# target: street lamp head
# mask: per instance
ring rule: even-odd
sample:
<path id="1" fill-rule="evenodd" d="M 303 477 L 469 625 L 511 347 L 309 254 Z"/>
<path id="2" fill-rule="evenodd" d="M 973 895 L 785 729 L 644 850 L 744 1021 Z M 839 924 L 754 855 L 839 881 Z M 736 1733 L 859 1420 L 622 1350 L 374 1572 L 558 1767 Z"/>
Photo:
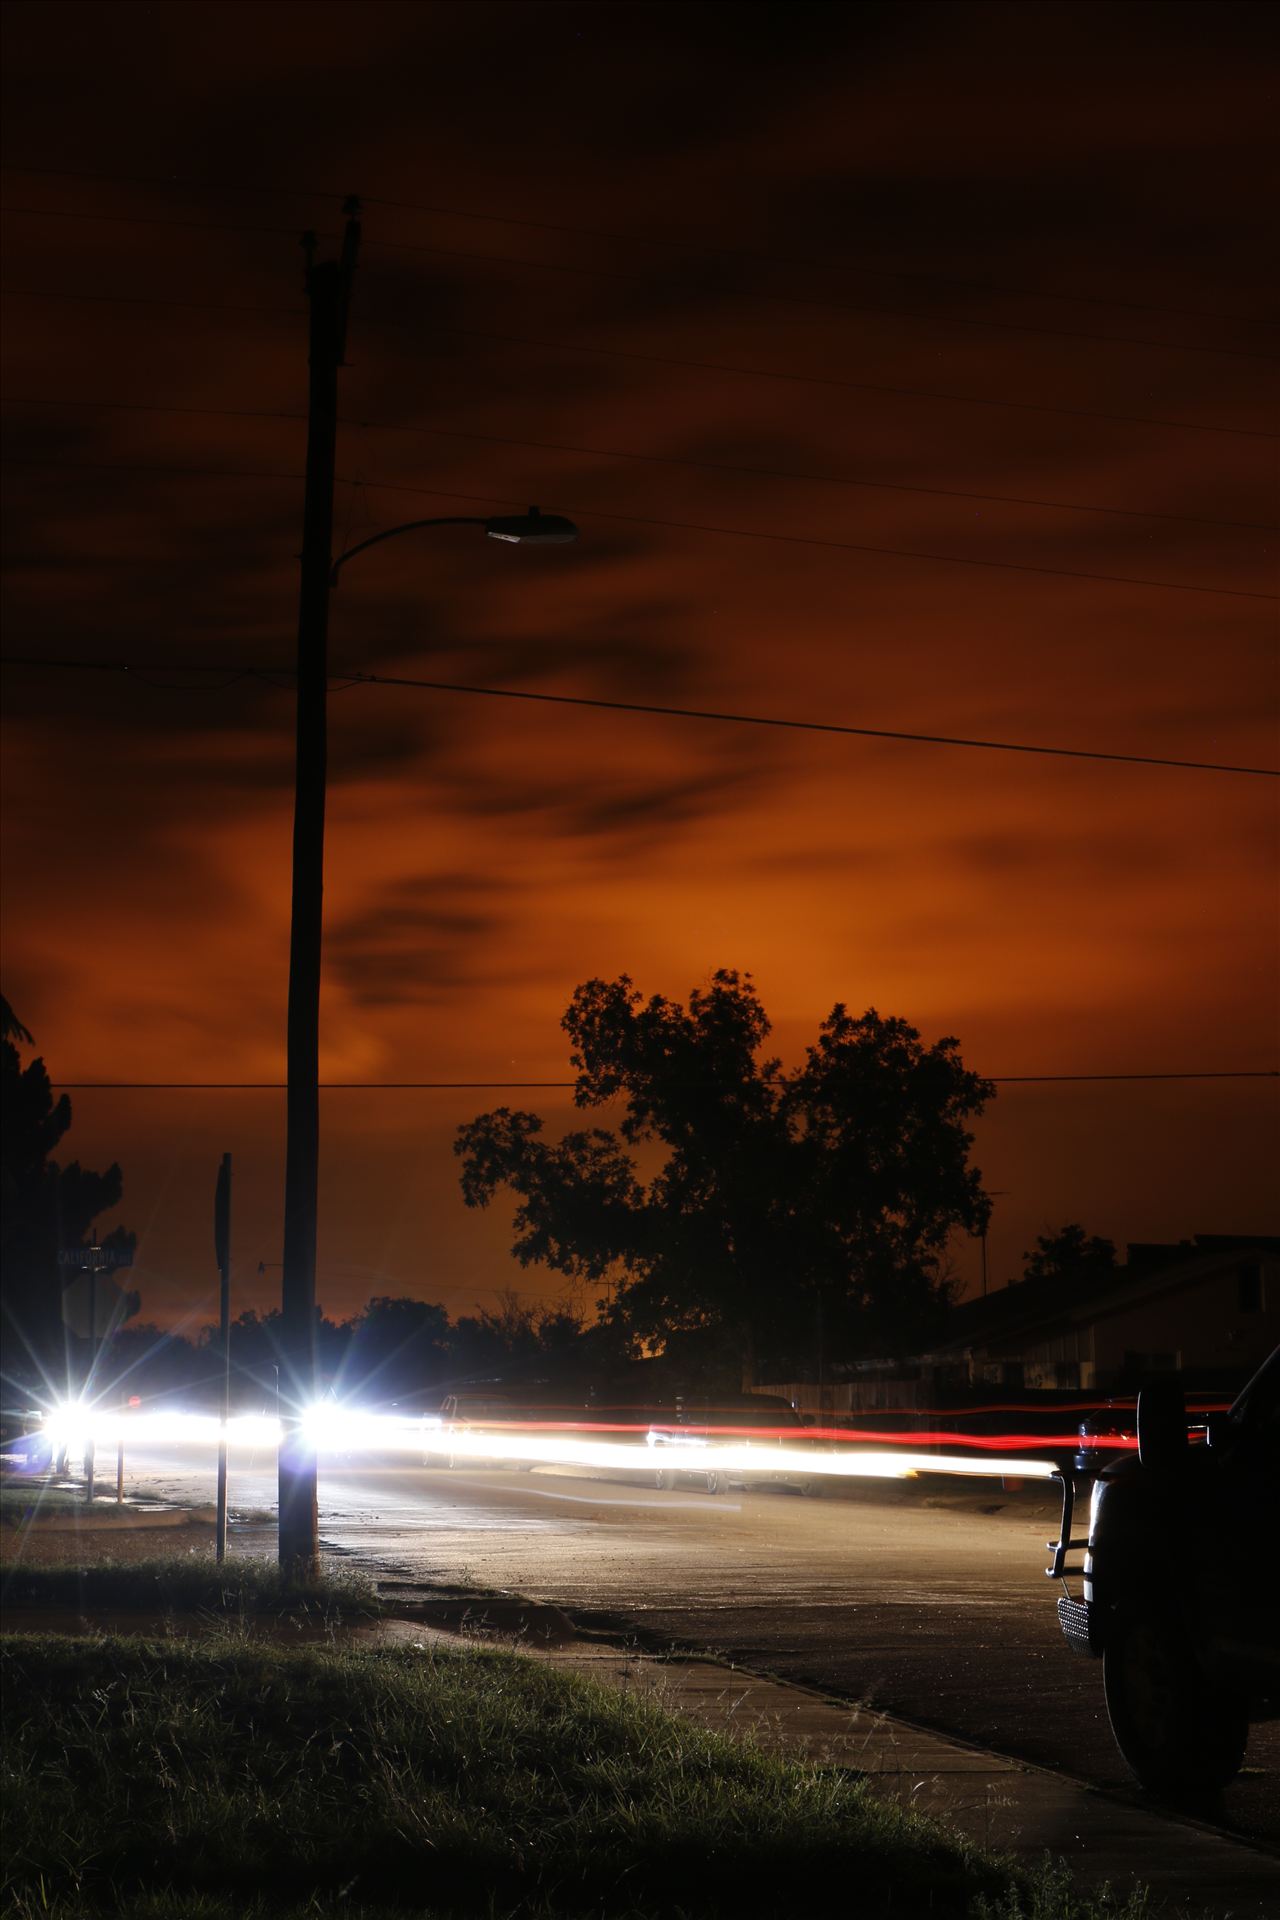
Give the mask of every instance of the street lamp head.
<path id="1" fill-rule="evenodd" d="M 566 544 L 577 540 L 578 530 L 575 524 L 563 516 L 541 513 L 535 505 L 526 515 L 491 517 L 484 523 L 486 534 L 492 538 L 514 544 Z"/>

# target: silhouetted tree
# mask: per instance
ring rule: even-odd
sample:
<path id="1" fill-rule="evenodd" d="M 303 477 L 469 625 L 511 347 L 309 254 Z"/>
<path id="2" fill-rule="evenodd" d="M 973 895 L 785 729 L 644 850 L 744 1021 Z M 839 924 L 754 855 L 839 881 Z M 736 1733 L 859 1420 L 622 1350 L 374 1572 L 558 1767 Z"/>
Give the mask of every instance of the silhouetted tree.
<path id="1" fill-rule="evenodd" d="M 278 1396 L 288 1395 L 287 1379 L 281 1380 L 284 1350 L 279 1308 L 261 1316 L 256 1309 L 246 1309 L 232 1320 L 229 1327 L 233 1399 L 240 1406 L 257 1406 L 274 1413 Z M 216 1349 L 219 1337 L 217 1328 L 211 1325 L 201 1332 L 201 1348 Z"/>
<path id="2" fill-rule="evenodd" d="M 417 1396 L 446 1376 L 450 1367 L 448 1314 L 442 1306 L 413 1299 L 376 1296 L 347 1325 L 349 1338 L 342 1366 L 342 1392 L 364 1400 L 402 1399 Z"/>
<path id="3" fill-rule="evenodd" d="M 459 1318 L 449 1339 L 452 1374 L 457 1382 L 495 1377 L 512 1384 L 535 1379 L 563 1381 L 585 1372 L 590 1360 L 583 1343 L 584 1325 L 580 1312 L 571 1304 L 522 1303 L 514 1289 L 499 1292 L 497 1307 Z"/>
<path id="4" fill-rule="evenodd" d="M 799 1068 L 785 1074 L 776 1059 L 757 1057 L 771 1028 L 749 976 L 723 969 L 684 1006 L 657 996 L 645 1002 L 626 974 L 615 981 L 591 980 L 576 990 L 562 1024 L 572 1043 L 578 1107 L 624 1104 L 617 1133 L 596 1127 L 547 1143 L 537 1114 L 500 1108 L 460 1128 L 455 1145 L 466 1204 L 486 1207 L 504 1185 L 518 1195 L 513 1253 L 523 1264 L 543 1263 L 577 1280 L 616 1282 L 608 1312 L 640 1347 L 684 1346 L 707 1357 L 856 1352 L 901 1348 L 928 1332 L 944 1301 L 942 1254 L 952 1228 L 981 1232 L 991 1205 L 967 1159 L 972 1140 L 963 1123 L 995 1095 L 993 1084 L 964 1069 L 954 1038 L 925 1048 L 915 1028 L 871 1010 L 856 1018 L 837 1004 Z M 635 1150 L 666 1155 L 651 1178 L 643 1178 Z"/>
<path id="5" fill-rule="evenodd" d="M 122 1400 L 137 1395 L 145 1407 L 168 1395 L 185 1407 L 197 1391 L 210 1405 L 215 1404 L 219 1374 L 202 1355 L 196 1344 L 179 1332 L 162 1329 L 152 1323 L 135 1322 L 119 1330 L 112 1338 L 110 1358 L 110 1381 L 112 1393 Z"/>
<path id="6" fill-rule="evenodd" d="M 115 1163 L 100 1175 L 73 1162 L 64 1166 L 50 1157 L 71 1126 L 71 1103 L 65 1094 L 55 1101 L 44 1061 L 38 1056 L 23 1067 L 18 1047 L 33 1045 L 32 1036 L 14 1014 L 7 1000 L 0 999 L 0 1299 L 3 1310 L 6 1376 L 32 1387 L 56 1381 L 65 1361 L 66 1343 L 61 1317 L 61 1291 L 66 1275 L 59 1267 L 59 1253 L 91 1245 L 93 1219 L 121 1201 L 122 1173 Z M 137 1236 L 119 1227 L 103 1239 L 102 1245 L 121 1256 L 132 1254 Z M 136 1314 L 141 1301 L 136 1293 L 126 1296 L 125 1317 Z"/>
<path id="7" fill-rule="evenodd" d="M 261 1315 L 254 1309 L 243 1310 L 230 1324 L 232 1395 L 236 1404 L 274 1412 L 278 1401 L 286 1406 L 294 1390 L 281 1312 L 278 1308 Z M 349 1325 L 326 1320 L 319 1305 L 315 1307 L 316 1370 L 319 1381 L 335 1382 L 341 1374 L 349 1337 Z M 220 1355 L 218 1329 L 211 1324 L 200 1332 L 200 1350 Z"/>
<path id="8" fill-rule="evenodd" d="M 1079 1223 L 1067 1223 L 1055 1233 L 1037 1237 L 1035 1249 L 1023 1255 L 1023 1279 L 1079 1289 L 1118 1273 L 1115 1243 L 1098 1236 L 1087 1236 Z"/>

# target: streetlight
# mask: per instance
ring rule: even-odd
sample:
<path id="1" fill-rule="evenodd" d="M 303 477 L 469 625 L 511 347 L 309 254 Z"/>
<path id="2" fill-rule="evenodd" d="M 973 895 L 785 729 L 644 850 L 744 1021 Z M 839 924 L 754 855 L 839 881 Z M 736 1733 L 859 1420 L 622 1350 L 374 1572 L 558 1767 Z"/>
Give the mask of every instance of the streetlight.
<path id="1" fill-rule="evenodd" d="M 330 588 L 337 586 L 341 569 L 354 556 L 393 537 L 420 529 L 447 526 L 481 526 L 488 537 L 510 544 L 525 545 L 554 545 L 571 543 L 578 538 L 578 529 L 572 521 L 556 514 L 543 514 L 537 506 L 531 506 L 527 514 L 484 518 L 472 516 L 446 516 L 414 520 L 375 534 L 344 551 L 333 563 L 329 577 Z"/>
<path id="2" fill-rule="evenodd" d="M 376 533 L 333 559 L 332 547 L 337 417 L 337 373 L 344 360 L 348 311 L 360 238 L 359 203 L 349 199 L 340 259 L 316 263 L 314 235 L 304 236 L 310 309 L 308 429 L 298 627 L 295 795 L 287 1045 L 287 1097 L 282 1308 L 282 1331 L 294 1389 L 282 1417 L 279 1460 L 279 1562 L 287 1578 L 301 1582 L 314 1574 L 318 1555 L 317 1477 L 314 1444 L 302 1429 L 302 1417 L 315 1395 L 315 1294 L 319 1137 L 319 1013 L 327 743 L 327 647 L 329 600 L 342 569 L 355 555 L 390 538 L 431 525 L 479 525 L 490 538 L 512 544 L 563 544 L 577 539 L 577 528 L 566 519 L 531 508 L 528 514 L 488 518 L 448 517 L 411 522 Z"/>

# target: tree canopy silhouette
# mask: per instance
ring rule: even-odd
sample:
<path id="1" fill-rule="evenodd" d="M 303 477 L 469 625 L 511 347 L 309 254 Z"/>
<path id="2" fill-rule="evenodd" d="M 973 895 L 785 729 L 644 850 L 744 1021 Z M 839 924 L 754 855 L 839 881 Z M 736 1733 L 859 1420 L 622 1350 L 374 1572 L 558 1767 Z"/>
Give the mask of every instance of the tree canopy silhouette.
<path id="1" fill-rule="evenodd" d="M 1023 1253 L 1023 1279 L 1080 1290 L 1117 1274 L 1116 1248 L 1113 1242 L 1097 1235 L 1087 1236 L 1083 1227 L 1071 1221 L 1054 1233 L 1038 1236 L 1034 1250 Z"/>
<path id="2" fill-rule="evenodd" d="M 953 1037 L 929 1047 L 905 1021 L 835 1005 L 798 1068 L 759 1055 L 771 1028 L 749 974 L 721 969 L 683 1005 L 657 995 L 645 1001 L 628 975 L 578 986 L 561 1024 L 571 1040 L 579 1108 L 622 1104 L 617 1131 L 593 1126 L 548 1142 L 537 1114 L 501 1107 L 460 1127 L 455 1145 L 466 1204 L 483 1208 L 506 1186 L 516 1195 L 514 1256 L 524 1264 L 541 1263 L 575 1279 L 613 1284 L 606 1312 L 639 1345 L 652 1350 L 697 1340 L 737 1356 L 812 1357 L 816 1346 L 832 1356 L 902 1347 L 931 1329 L 945 1297 L 944 1250 L 952 1229 L 981 1232 L 991 1210 L 978 1170 L 970 1167 L 968 1122 L 995 1095 L 994 1085 L 965 1069 Z"/>
<path id="3" fill-rule="evenodd" d="M 22 1066 L 19 1045 L 33 1045 L 32 1036 L 0 997 L 0 1303 L 3 1309 L 6 1375 L 34 1386 L 41 1378 L 52 1382 L 63 1363 L 66 1337 L 61 1318 L 62 1275 L 58 1254 L 92 1242 L 92 1224 L 97 1216 L 120 1202 L 123 1189 L 121 1170 L 115 1163 L 102 1174 L 81 1167 L 77 1161 L 62 1166 L 51 1157 L 71 1125 L 71 1104 L 65 1094 L 55 1101 L 48 1073 L 40 1056 Z M 118 1227 L 101 1243 L 123 1257 L 132 1254 L 136 1236 Z M 138 1312 L 138 1295 L 129 1295 L 128 1312 Z"/>

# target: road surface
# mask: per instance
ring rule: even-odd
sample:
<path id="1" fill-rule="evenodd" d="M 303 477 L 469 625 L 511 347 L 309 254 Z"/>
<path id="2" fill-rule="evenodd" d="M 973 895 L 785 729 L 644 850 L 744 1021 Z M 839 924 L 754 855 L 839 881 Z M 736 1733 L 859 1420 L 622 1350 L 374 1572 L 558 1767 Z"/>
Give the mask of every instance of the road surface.
<path id="1" fill-rule="evenodd" d="M 368 1459 L 321 1466 L 321 1542 L 376 1572 L 425 1583 L 513 1591 L 560 1605 L 579 1619 L 594 1614 L 864 1703 L 1141 1800 L 1110 1740 L 1098 1663 L 1071 1654 L 1060 1636 L 1044 1546 L 1057 1529 L 1057 1507 L 1050 1488 L 1004 1492 L 999 1481 L 868 1483 L 818 1499 L 759 1489 L 711 1496 L 692 1485 L 664 1493 L 640 1482 L 550 1467 L 527 1473 L 469 1467 L 427 1471 L 416 1462 Z M 1229 1831 L 1280 1845 L 1280 1724 L 1255 1728 L 1243 1775 L 1226 1793 L 1214 1822 Z M 275 1503 L 274 1460 L 232 1460 L 232 1509 L 262 1514 L 258 1551 L 275 1544 L 265 1522 Z M 131 1459 L 130 1486 L 211 1500 L 212 1476 L 188 1461 Z"/>

